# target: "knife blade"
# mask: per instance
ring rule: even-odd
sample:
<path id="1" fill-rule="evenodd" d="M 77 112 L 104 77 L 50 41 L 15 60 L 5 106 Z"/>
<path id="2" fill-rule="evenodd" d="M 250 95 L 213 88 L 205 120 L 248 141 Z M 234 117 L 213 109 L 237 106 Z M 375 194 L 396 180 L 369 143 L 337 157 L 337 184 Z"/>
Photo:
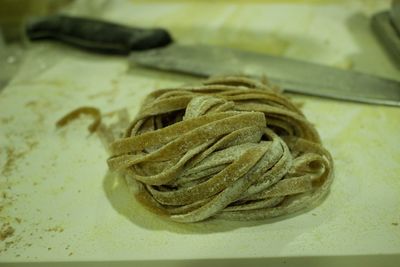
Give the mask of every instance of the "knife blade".
<path id="1" fill-rule="evenodd" d="M 396 65 L 400 70 L 400 0 L 393 0 L 391 8 L 389 11 L 382 11 L 373 15 L 371 18 L 371 27 L 375 34 L 381 42 L 383 46 L 389 53 L 390 58 Z"/>
<path id="2" fill-rule="evenodd" d="M 27 25 L 26 32 L 29 39 L 33 41 L 42 40 L 58 40 L 82 48 L 96 52 L 120 54 L 130 54 L 130 60 L 142 66 L 163 70 L 180 72 L 205 77 L 219 75 L 239 74 L 258 77 L 265 76 L 273 83 L 290 92 L 298 93 L 330 98 L 376 104 L 400 106 L 400 82 L 357 72 L 344 70 L 291 59 L 220 47 L 203 45 L 188 45 L 172 44 L 172 38 L 166 29 L 147 29 L 127 26 L 94 19 L 61 15 L 56 15 L 35 20 Z"/>
<path id="3" fill-rule="evenodd" d="M 396 106 L 400 106 L 400 82 L 358 72 L 345 70 L 292 59 L 221 47 L 205 45 L 188 45 L 172 44 L 166 47 L 130 53 L 130 61 L 142 66 L 162 70 L 178 72 L 204 77 L 217 75 L 240 74 L 256 77 L 266 76 L 273 83 L 290 92 L 358 102 Z"/>
<path id="4" fill-rule="evenodd" d="M 389 12 L 390 14 L 391 20 L 393 23 L 393 25 L 396 29 L 399 34 L 400 34 L 400 0 L 393 0 L 391 8 Z"/>

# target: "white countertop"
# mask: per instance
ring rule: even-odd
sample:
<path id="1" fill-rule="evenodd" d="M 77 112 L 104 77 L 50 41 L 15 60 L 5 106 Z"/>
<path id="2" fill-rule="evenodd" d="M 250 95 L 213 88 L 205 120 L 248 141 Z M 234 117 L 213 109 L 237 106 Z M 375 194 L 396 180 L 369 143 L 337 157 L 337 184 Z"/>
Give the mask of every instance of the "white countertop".
<path id="1" fill-rule="evenodd" d="M 104 113 L 127 107 L 133 117 L 145 95 L 155 89 L 197 81 L 191 77 L 142 69 L 128 64 L 125 57 L 97 55 L 54 43 L 36 43 L 30 45 L 20 71 L 0 94 L 0 226 L 8 224 L 16 231 L 0 243 L 0 262 L 30 263 L 34 262 L 139 261 L 213 259 L 260 259 L 281 264 L 311 256 L 319 256 L 334 261 L 349 255 L 372 265 L 383 256 L 388 265 L 400 260 L 400 134 L 400 108 L 351 103 L 295 95 L 294 100 L 304 102 L 304 113 L 316 126 L 326 147 L 331 151 L 335 161 L 335 179 L 328 197 L 320 206 L 304 214 L 272 222 L 241 222 L 213 221 L 184 225 L 163 220 L 145 210 L 128 192 L 122 180 L 107 172 L 107 153 L 96 135 L 88 135 L 86 128 L 91 119 L 82 118 L 61 129 L 55 129 L 55 122 L 73 108 L 90 105 L 100 108 Z M 171 4 L 119 1 L 103 5 L 101 17 L 118 22 L 139 26 L 161 26 L 170 30 L 177 41 L 185 43 L 196 42 L 218 44 L 315 62 L 347 69 L 354 69 L 395 79 L 400 77 L 400 71 L 396 69 L 369 29 L 369 15 L 388 6 L 387 1 L 364 1 L 309 3 L 291 1 L 286 4 L 256 1 L 246 6 L 239 1 L 212 3 L 177 2 Z M 77 2 L 71 13 L 80 14 L 83 2 Z"/>

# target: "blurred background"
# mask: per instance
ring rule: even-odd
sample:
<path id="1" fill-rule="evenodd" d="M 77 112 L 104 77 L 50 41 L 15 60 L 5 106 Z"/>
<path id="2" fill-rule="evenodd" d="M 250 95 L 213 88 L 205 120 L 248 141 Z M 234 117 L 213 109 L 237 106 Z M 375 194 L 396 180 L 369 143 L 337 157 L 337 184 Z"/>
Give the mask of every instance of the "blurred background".
<path id="1" fill-rule="evenodd" d="M 26 42 L 24 31 L 24 26 L 27 21 L 36 17 L 44 16 L 56 13 L 74 4 L 74 0 L 0 0 L 0 69 L 2 70 L 0 73 L 0 92 L 16 72 L 24 56 L 24 52 L 26 48 Z M 96 4 L 105 1 L 87 1 L 87 6 L 86 10 L 90 10 L 90 6 L 95 6 Z"/>
<path id="2" fill-rule="evenodd" d="M 388 0 L 292 0 L 212 1 L 208 0 L 192 1 L 122 0 L 118 1 L 96 0 L 0 0 L 0 69 L 0 90 L 4 87 L 17 70 L 29 45 L 24 33 L 24 26 L 26 22 L 37 17 L 58 13 L 99 18 L 129 26 L 146 27 L 162 27 L 171 32 L 175 40 L 181 43 L 204 43 L 229 47 L 326 64 L 345 69 L 352 69 L 393 79 L 399 75 L 399 70 L 391 57 L 371 29 L 371 17 L 375 14 L 390 8 L 392 1 Z"/>

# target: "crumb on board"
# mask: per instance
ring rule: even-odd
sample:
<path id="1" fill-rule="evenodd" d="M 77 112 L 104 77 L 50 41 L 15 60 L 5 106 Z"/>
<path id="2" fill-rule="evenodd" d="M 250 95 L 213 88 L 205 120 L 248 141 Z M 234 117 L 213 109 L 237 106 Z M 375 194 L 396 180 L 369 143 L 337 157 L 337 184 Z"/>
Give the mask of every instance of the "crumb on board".
<path id="1" fill-rule="evenodd" d="M 58 232 L 60 233 L 64 231 L 64 228 L 61 226 L 55 226 L 53 227 L 47 228 L 46 231 L 49 232 Z"/>
<path id="2" fill-rule="evenodd" d="M 14 149 L 9 148 L 8 147 L 6 151 L 7 155 L 7 160 L 6 160 L 2 170 L 1 174 L 5 176 L 9 175 L 13 170 L 15 163 L 18 157 L 16 154 Z"/>
<path id="3" fill-rule="evenodd" d="M 13 148 L 9 147 L 5 149 L 6 153 L 6 160 L 4 165 L 2 166 L 1 175 L 7 176 L 11 175 L 14 170 L 16 166 L 17 161 L 24 157 L 33 149 L 38 145 L 38 142 L 34 141 L 29 141 L 31 142 L 26 142 L 28 148 L 22 151 L 17 151 Z"/>
<path id="4" fill-rule="evenodd" d="M 8 238 L 12 236 L 14 234 L 15 230 L 9 223 L 4 223 L 0 230 L 0 240 L 3 241 Z"/>
<path id="5" fill-rule="evenodd" d="M 392 225 L 397 226 L 400 224 L 396 222 L 392 222 Z"/>
<path id="6" fill-rule="evenodd" d="M 11 116 L 9 117 L 4 117 L 0 119 L 0 124 L 8 124 L 13 121 L 15 120 L 15 118 Z"/>

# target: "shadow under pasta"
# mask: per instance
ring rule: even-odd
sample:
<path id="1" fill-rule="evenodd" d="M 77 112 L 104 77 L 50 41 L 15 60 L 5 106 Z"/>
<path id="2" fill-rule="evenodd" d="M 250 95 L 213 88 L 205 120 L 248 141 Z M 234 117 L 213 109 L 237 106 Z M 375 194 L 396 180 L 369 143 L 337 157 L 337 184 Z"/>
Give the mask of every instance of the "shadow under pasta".
<path id="1" fill-rule="evenodd" d="M 236 229 L 253 227 L 284 222 L 281 226 L 282 228 L 289 229 L 293 227 L 307 229 L 313 228 L 324 223 L 329 217 L 315 216 L 315 210 L 310 212 L 315 207 L 310 207 L 304 210 L 291 214 L 274 218 L 256 221 L 233 221 L 218 219 L 210 219 L 205 221 L 189 224 L 175 222 L 154 213 L 148 210 L 138 201 L 130 190 L 124 178 L 116 173 L 111 172 L 107 172 L 103 179 L 103 188 L 108 199 L 111 205 L 116 211 L 134 224 L 144 229 L 161 231 L 166 230 L 172 232 L 183 234 L 206 234 L 210 233 L 234 231 Z M 293 220 L 293 225 L 288 221 Z"/>

